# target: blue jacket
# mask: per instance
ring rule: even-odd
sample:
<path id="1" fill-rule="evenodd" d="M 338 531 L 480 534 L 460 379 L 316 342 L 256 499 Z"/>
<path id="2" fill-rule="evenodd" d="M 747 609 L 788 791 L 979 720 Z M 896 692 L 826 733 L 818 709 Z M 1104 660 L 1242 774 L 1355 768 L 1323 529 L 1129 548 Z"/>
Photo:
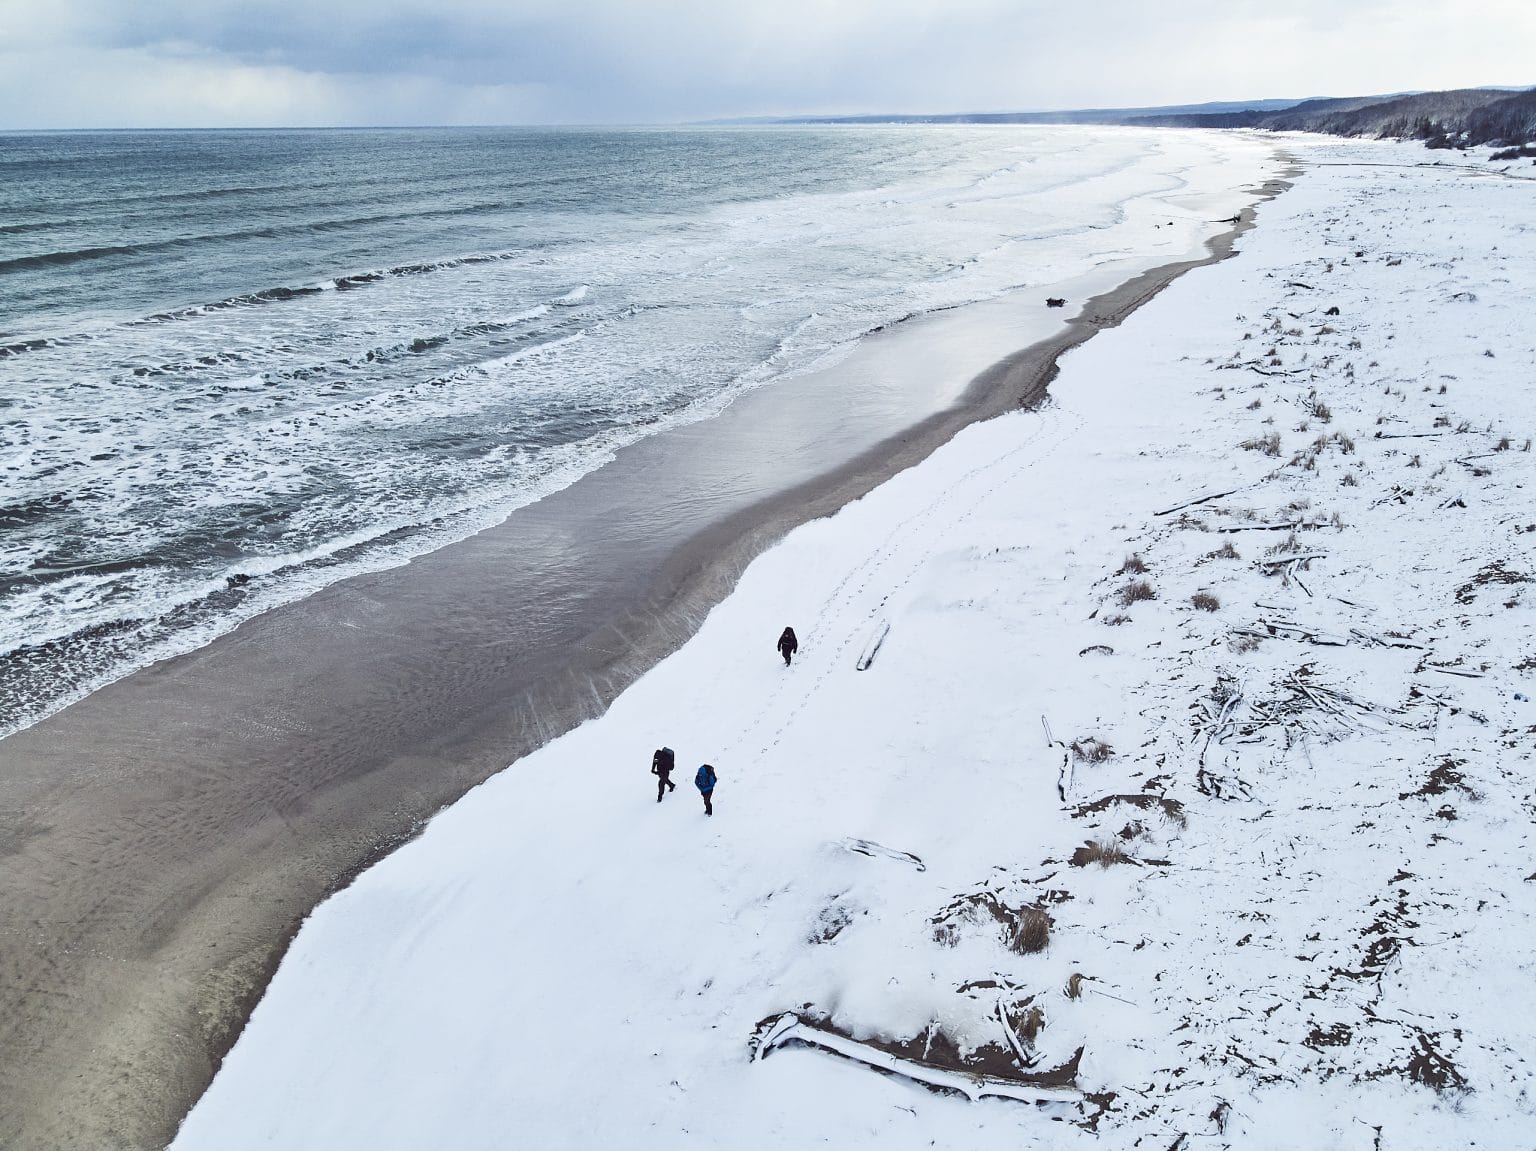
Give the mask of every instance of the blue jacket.
<path id="1" fill-rule="evenodd" d="M 696 787 L 702 792 L 708 792 L 713 790 L 717 781 L 715 772 L 712 766 L 704 763 L 698 770 L 695 777 Z"/>

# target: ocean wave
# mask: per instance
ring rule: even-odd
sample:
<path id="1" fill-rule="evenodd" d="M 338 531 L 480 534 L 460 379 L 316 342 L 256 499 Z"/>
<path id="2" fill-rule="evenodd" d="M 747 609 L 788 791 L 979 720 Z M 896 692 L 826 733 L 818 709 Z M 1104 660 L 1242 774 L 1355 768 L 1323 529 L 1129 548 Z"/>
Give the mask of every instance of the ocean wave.
<path id="1" fill-rule="evenodd" d="M 0 357 L 19 355 L 32 351 L 40 350 L 53 345 L 55 341 L 49 338 L 35 338 L 20 341 L 0 346 Z"/>
<path id="2" fill-rule="evenodd" d="M 314 295 L 330 290 L 354 290 L 395 277 L 417 276 L 462 267 L 513 260 L 524 254 L 523 249 L 490 253 L 478 253 L 431 262 L 399 265 L 385 269 L 371 270 L 339 276 L 322 283 L 293 286 L 279 286 L 229 297 L 220 300 L 157 313 L 130 322 L 129 326 L 161 324 L 193 319 L 215 312 L 231 309 L 257 307 Z"/>
<path id="3" fill-rule="evenodd" d="M 73 219 L 61 220 L 40 221 L 18 224 L 0 224 L 0 235 L 11 235 L 28 233 L 78 225 L 81 221 Z"/>
<path id="4" fill-rule="evenodd" d="M 468 336 L 483 336 L 503 334 L 549 314 L 549 305 L 540 305 L 499 320 L 480 321 L 454 329 L 449 332 L 419 336 L 391 345 L 370 349 L 361 358 L 342 360 L 342 366 L 358 366 L 364 363 L 382 363 L 408 355 L 419 355 Z"/>
<path id="5" fill-rule="evenodd" d="M 116 256 L 137 256 L 252 239 L 282 239 L 412 220 L 452 217 L 499 209 L 501 204 L 478 204 L 456 207 L 336 218 L 284 225 L 269 225 L 223 232 L 171 237 L 128 245 L 105 245 L 40 253 L 0 260 L 0 275 L 104 259 Z M 410 265 L 390 270 L 393 275 L 454 265 L 448 262 L 439 264 Z"/>
<path id="6" fill-rule="evenodd" d="M 106 245 L 23 256 L 0 260 L 0 274 L 6 274 L 72 264 L 119 255 L 136 255 L 147 248 L 134 245 Z M 153 249 L 154 245 L 149 245 L 149 249 Z"/>

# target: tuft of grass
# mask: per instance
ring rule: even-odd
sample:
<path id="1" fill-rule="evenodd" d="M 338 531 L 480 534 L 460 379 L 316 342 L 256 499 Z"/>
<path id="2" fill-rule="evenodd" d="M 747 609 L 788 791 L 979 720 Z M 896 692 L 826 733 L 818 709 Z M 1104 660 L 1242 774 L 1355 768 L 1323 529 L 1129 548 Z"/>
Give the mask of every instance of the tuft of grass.
<path id="1" fill-rule="evenodd" d="M 1358 486 L 1358 480 L 1356 476 L 1353 472 L 1348 472 L 1342 478 L 1340 483 L 1344 486 L 1348 486 L 1353 487 Z"/>
<path id="2" fill-rule="evenodd" d="M 1083 992 L 1083 984 L 1086 977 L 1080 973 L 1073 973 L 1069 978 L 1063 992 L 1067 998 L 1074 1001 L 1080 999 Z"/>
<path id="3" fill-rule="evenodd" d="M 1256 398 L 1247 405 L 1247 410 L 1254 411 L 1262 407 L 1262 399 Z"/>
<path id="4" fill-rule="evenodd" d="M 1240 447 L 1244 450 L 1257 450 L 1270 457 L 1278 457 L 1281 450 L 1281 440 L 1278 432 L 1271 431 L 1268 435 L 1251 439 L 1241 443 Z"/>
<path id="5" fill-rule="evenodd" d="M 1301 544 L 1294 530 L 1288 533 L 1286 539 L 1268 548 L 1265 554 L 1276 555 L 1298 552 L 1302 550 Z"/>
<path id="6" fill-rule="evenodd" d="M 1501 452 L 1509 450 L 1512 446 L 1510 438 L 1504 435 L 1495 446 L 1494 451 Z"/>
<path id="7" fill-rule="evenodd" d="M 1207 558 L 1216 559 L 1226 559 L 1237 560 L 1242 558 L 1232 541 L 1228 539 L 1221 548 L 1215 550 L 1209 553 Z"/>
<path id="8" fill-rule="evenodd" d="M 1015 907 L 1002 901 L 994 891 L 984 890 L 959 897 L 929 921 L 933 926 L 932 939 L 941 946 L 955 947 L 968 929 L 978 927 L 990 919 L 999 927 L 1003 944 L 1018 955 L 1034 954 L 1044 951 L 1048 945 L 1053 924 L 1053 919 L 1042 904 Z"/>
<path id="9" fill-rule="evenodd" d="M 1147 580 L 1133 580 L 1125 585 L 1120 591 L 1118 597 L 1120 603 L 1124 606 L 1130 606 L 1134 603 L 1156 599 L 1155 589 Z"/>
<path id="10" fill-rule="evenodd" d="M 1414 454 L 1408 462 L 1406 466 L 1412 468 L 1417 468 L 1422 466 L 1422 462 L 1419 454 Z"/>
<path id="11" fill-rule="evenodd" d="M 1076 850 L 1070 860 L 1072 866 L 1083 867 L 1093 864 L 1106 868 L 1113 865 L 1130 862 L 1131 858 L 1118 844 L 1107 841 L 1092 840 Z"/>
<path id="12" fill-rule="evenodd" d="M 1125 558 L 1117 574 L 1144 574 L 1149 570 L 1147 565 L 1138 553 L 1132 553 Z"/>
<path id="13" fill-rule="evenodd" d="M 1255 650 L 1259 647 L 1261 641 L 1257 637 L 1248 635 L 1234 635 L 1228 641 L 1229 650 L 1237 654 L 1246 654 Z"/>
<path id="14" fill-rule="evenodd" d="M 1124 624 L 1130 622 L 1130 617 L 1122 614 L 1115 614 L 1102 617 L 1100 622 L 1107 626 L 1119 626 Z"/>
<path id="15" fill-rule="evenodd" d="M 1028 906 L 1017 910 L 1013 924 L 1004 929 L 1004 944 L 1017 955 L 1035 954 L 1045 951 L 1049 943 L 1052 924 L 1052 917 L 1040 907 Z"/>
<path id="16" fill-rule="evenodd" d="M 1216 680 L 1209 691 L 1209 698 L 1219 707 L 1223 707 L 1231 700 L 1238 697 L 1241 693 L 1240 685 L 1236 677 L 1228 671 L 1223 669 L 1218 669 Z"/>
<path id="17" fill-rule="evenodd" d="M 1216 596 L 1206 592 L 1198 592 L 1191 596 L 1191 604 L 1198 610 L 1209 612 L 1214 612 L 1220 608 L 1220 601 Z"/>
<path id="18" fill-rule="evenodd" d="M 1342 454 L 1351 454 L 1355 451 L 1356 445 L 1354 439 L 1342 431 L 1334 432 L 1333 440 Z"/>
<path id="19" fill-rule="evenodd" d="M 1074 741 L 1069 745 L 1075 760 L 1080 762 L 1101 763 L 1113 757 L 1115 753 L 1112 745 L 1095 737 L 1085 737 Z"/>

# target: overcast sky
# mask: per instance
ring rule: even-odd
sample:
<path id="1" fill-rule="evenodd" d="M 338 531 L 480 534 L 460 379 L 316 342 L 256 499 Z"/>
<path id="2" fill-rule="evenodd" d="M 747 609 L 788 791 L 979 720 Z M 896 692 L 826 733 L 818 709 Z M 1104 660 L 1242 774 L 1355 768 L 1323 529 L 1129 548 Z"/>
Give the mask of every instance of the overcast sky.
<path id="1" fill-rule="evenodd" d="M 1370 94 L 1471 85 L 1536 85 L 1536 0 L 803 0 L 0 0 L 0 128 L 368 125 L 669 122 L 767 114 L 1019 110 L 1184 103 L 1211 100 Z"/>

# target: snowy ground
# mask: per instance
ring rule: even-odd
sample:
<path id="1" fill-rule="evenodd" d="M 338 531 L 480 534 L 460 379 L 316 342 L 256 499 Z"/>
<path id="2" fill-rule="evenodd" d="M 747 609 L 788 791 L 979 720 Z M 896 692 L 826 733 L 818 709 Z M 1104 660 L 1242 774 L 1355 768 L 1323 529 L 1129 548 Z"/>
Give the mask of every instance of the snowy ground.
<path id="1" fill-rule="evenodd" d="M 755 563 L 694 640 L 628 691 L 610 711 L 486 783 L 313 916 L 176 1148 L 837 1147 L 1511 1147 L 1536 1130 L 1532 751 L 1536 737 L 1536 604 L 1535 328 L 1536 175 L 1418 146 L 1296 141 L 1308 169 L 1224 264 L 1199 270 L 1065 359 L 1048 409 L 973 426 L 930 459 L 830 519 L 808 524 Z M 677 793 L 656 804 L 648 757 L 663 742 L 678 750 Z M 714 818 L 706 819 L 690 777 L 705 759 L 720 771 Z M 784 623 L 797 627 L 802 652 L 786 671 L 772 649 Z M 1027 1079 L 1067 1062 L 1083 1050 L 1069 1091 Z M 868 670 L 854 666 L 882 621 L 890 630 Z M 1024 1101 L 923 1088 L 955 1081 Z M 994 1081 L 953 1079 L 953 1067 L 990 1068 Z"/>

